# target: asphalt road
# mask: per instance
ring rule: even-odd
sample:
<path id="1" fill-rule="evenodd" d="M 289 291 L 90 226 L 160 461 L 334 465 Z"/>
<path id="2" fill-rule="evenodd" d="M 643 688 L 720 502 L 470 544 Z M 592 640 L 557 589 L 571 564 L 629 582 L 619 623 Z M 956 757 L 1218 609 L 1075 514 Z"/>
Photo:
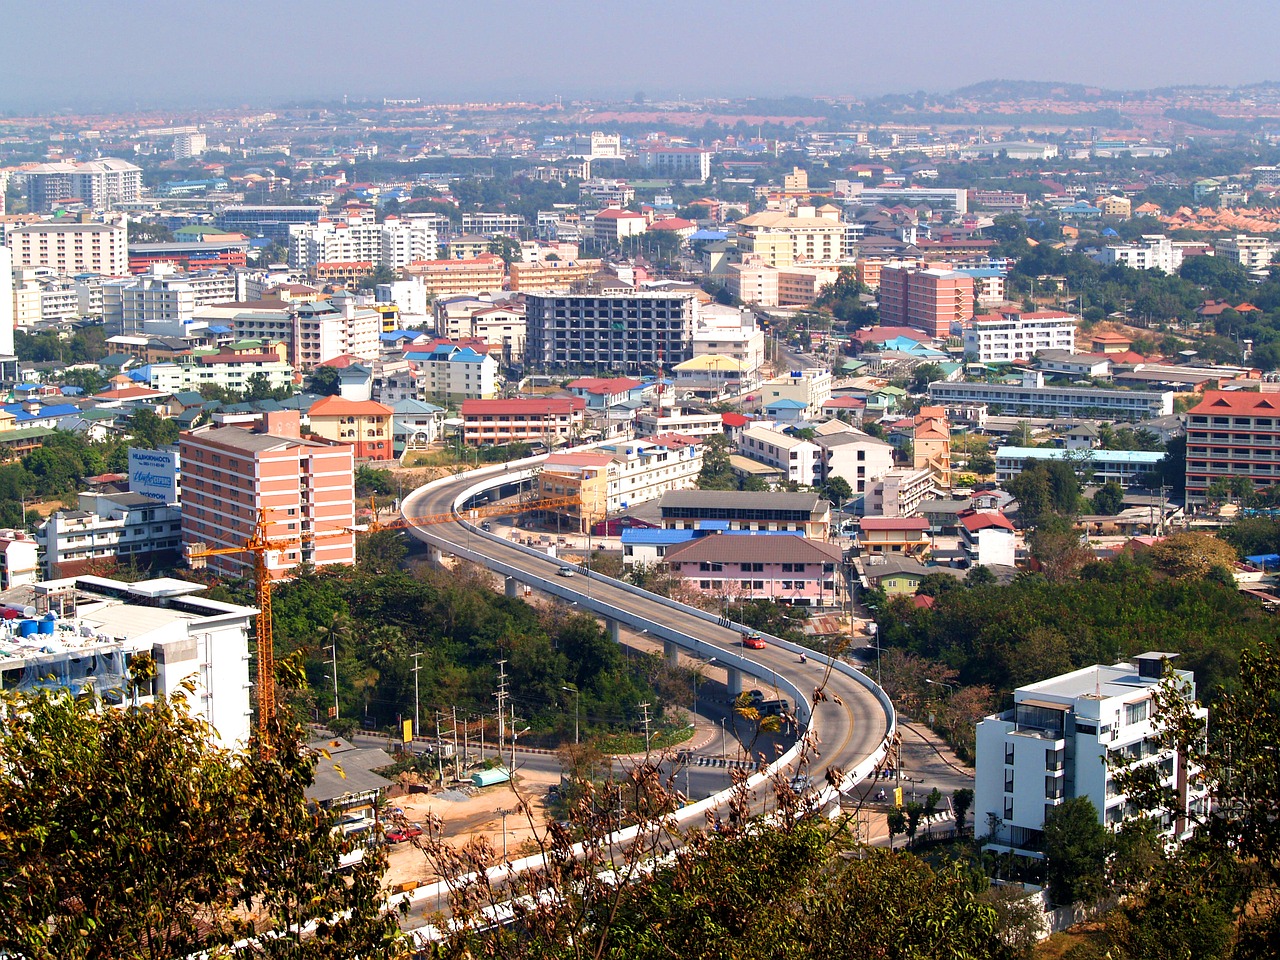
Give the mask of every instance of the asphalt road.
<path id="1" fill-rule="evenodd" d="M 817 741 L 807 769 L 817 783 L 822 781 L 829 766 L 848 771 L 874 752 L 886 734 L 886 716 L 874 696 L 854 680 L 834 671 L 828 676 L 824 667 L 812 660 L 801 665 L 796 656 L 771 644 L 767 649 L 746 651 L 762 670 L 757 679 L 744 678 L 744 687 L 758 686 L 767 690 L 778 677 L 789 677 L 802 692 L 823 688 L 813 711 L 812 722 Z M 739 632 L 632 594 L 613 581 L 599 576 L 560 578 L 554 575 L 563 562 L 527 554 L 503 539 L 489 537 L 457 521 L 412 528 L 413 535 L 450 553 L 453 545 L 543 579 L 552 580 L 581 599 L 587 597 L 700 639 L 713 648 L 742 654 Z M 477 481 L 464 474 L 454 480 L 429 489 L 421 489 L 406 497 L 402 508 L 407 519 L 450 513 L 458 495 Z M 689 770 L 691 792 L 697 770 L 704 768 L 696 767 Z M 703 775 L 698 781 L 709 785 L 715 778 Z"/>

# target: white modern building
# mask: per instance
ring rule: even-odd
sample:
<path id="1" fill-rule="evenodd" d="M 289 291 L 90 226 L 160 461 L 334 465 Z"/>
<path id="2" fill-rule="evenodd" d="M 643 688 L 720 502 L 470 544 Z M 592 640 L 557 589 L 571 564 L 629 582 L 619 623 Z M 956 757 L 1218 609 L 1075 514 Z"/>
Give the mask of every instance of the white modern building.
<path id="1" fill-rule="evenodd" d="M 1000 446 L 995 455 L 997 480 L 1003 482 L 1014 478 L 1024 470 L 1027 462 L 1065 460 L 1073 464 L 1078 474 L 1089 472 L 1092 482 L 1098 484 L 1114 480 L 1125 487 L 1138 485 L 1149 474 L 1156 470 L 1164 456 L 1163 452 L 1094 449 L 1088 450 L 1074 450 L 1059 448 L 1036 448 L 1012 446 Z"/>
<path id="2" fill-rule="evenodd" d="M 1259 236 L 1235 235 L 1231 237 L 1221 238 L 1213 240 L 1214 255 L 1239 264 L 1247 270 L 1253 270 L 1268 267 L 1271 263 L 1273 258 L 1280 249 L 1271 238 Z"/>
<path id="3" fill-rule="evenodd" d="M 34 584 L 34 617 L 0 622 L 0 670 L 4 673 L 6 690 L 47 688 L 51 683 L 80 693 L 88 686 L 109 706 L 133 701 L 128 687 L 130 662 L 139 655 L 149 655 L 156 665 L 155 679 L 137 696 L 140 704 L 176 694 L 186 695 L 193 715 L 209 723 L 212 739 L 225 748 L 244 749 L 250 737 L 249 637 L 256 609 L 198 597 L 206 586 L 166 577 L 129 583 L 97 576 L 81 576 Z"/>
<path id="4" fill-rule="evenodd" d="M 811 486 L 821 482 L 823 467 L 821 447 L 814 442 L 762 426 L 753 426 L 744 430 L 739 446 L 739 453 L 751 459 L 777 469 L 785 480 Z"/>
<path id="5" fill-rule="evenodd" d="M 917 470 L 906 467 L 894 467 L 883 474 L 880 478 L 869 481 L 866 488 L 864 511 L 867 517 L 911 517 L 918 513 L 923 502 L 937 495 L 938 491 L 934 472 L 927 468 Z"/>
<path id="6" fill-rule="evenodd" d="M 390 216 L 384 223 L 364 222 L 359 216 L 346 221 L 321 220 L 318 224 L 300 224 L 289 227 L 289 265 L 300 270 L 313 271 L 318 263 L 352 262 L 367 262 L 397 270 L 416 260 L 436 260 L 438 254 L 435 230 Z"/>
<path id="7" fill-rule="evenodd" d="M 1045 351 L 1075 352 L 1076 319 L 1069 314 L 1055 311 L 1043 311 L 1031 313 L 1006 313 L 975 317 L 963 327 L 964 352 L 982 363 L 1005 363 L 1029 359 Z"/>
<path id="8" fill-rule="evenodd" d="M 679 179 L 705 181 L 710 177 L 712 152 L 694 147 L 654 147 L 641 147 L 640 156 L 643 166 L 661 175 Z"/>
<path id="9" fill-rule="evenodd" d="M 1100 418 L 1115 421 L 1136 421 L 1172 415 L 1173 411 L 1173 391 L 1118 390 L 1084 387 L 1045 387 L 1042 374 L 1029 375 L 1026 384 L 954 383 L 943 381 L 930 382 L 928 390 L 930 402 L 948 406 L 986 405 L 990 415 L 1005 414 L 1023 416 L 1050 417 Z"/>
<path id="10" fill-rule="evenodd" d="M 1036 858 L 1043 858 L 1043 825 L 1053 809 L 1072 797 L 1088 797 L 1093 803 L 1103 824 L 1112 830 L 1137 814 L 1114 781 L 1114 764 L 1126 759 L 1157 768 L 1159 779 L 1176 797 L 1179 814 L 1158 824 L 1164 835 L 1175 838 L 1189 835 L 1189 817 L 1207 812 L 1207 790 L 1186 757 L 1174 750 L 1157 748 L 1153 742 L 1158 714 L 1152 694 L 1164 675 L 1165 664 L 1178 655 L 1154 652 L 1135 657 L 1131 662 L 1091 666 L 1015 689 L 1013 709 L 984 719 L 976 727 L 975 833 L 989 833 L 988 848 Z M 1173 673 L 1185 687 L 1188 698 L 1194 698 L 1194 675 L 1179 669 Z M 1195 713 L 1207 722 L 1207 711 L 1196 706 Z"/>
<path id="11" fill-rule="evenodd" d="M 893 449 L 890 443 L 851 428 L 846 430 L 817 436 L 814 441 L 822 450 L 822 480 L 839 477 L 848 483 L 855 496 L 864 496 L 873 484 L 887 475 L 893 468 Z"/>
<path id="12" fill-rule="evenodd" d="M 428 352 L 406 352 L 406 358 L 417 368 L 418 398 L 443 405 L 458 404 L 467 399 L 487 400 L 496 397 L 498 364 L 488 353 L 478 352 L 470 347 L 442 342 Z"/>
<path id="13" fill-rule="evenodd" d="M 15 310 L 13 284 L 12 255 L 7 247 L 0 247 L 0 365 L 17 359 L 14 354 L 15 346 Z"/>
<path id="14" fill-rule="evenodd" d="M 15 227 L 6 232 L 6 242 L 12 252 L 14 266 L 28 266 L 47 267 L 63 277 L 89 273 L 113 277 L 129 276 L 126 220 L 122 217 L 115 222 L 72 222 L 52 221 Z"/>
<path id="15" fill-rule="evenodd" d="M 197 391 L 203 386 L 215 386 L 242 393 L 252 386 L 251 381 L 260 377 L 270 389 L 291 387 L 294 382 L 294 367 L 282 356 L 286 354 L 283 345 L 269 346 L 253 349 L 239 345 L 233 350 L 195 352 L 174 362 L 149 364 L 149 384 L 152 389 L 173 393 L 184 391 Z"/>
<path id="16" fill-rule="evenodd" d="M 763 382 L 760 387 L 762 407 L 779 400 L 792 400 L 804 405 L 803 419 L 821 419 L 823 406 L 831 396 L 832 375 L 830 371 L 819 368 L 810 368 L 802 370 L 795 370 Z"/>
<path id="17" fill-rule="evenodd" d="M 744 376 L 752 381 L 765 362 L 765 339 L 763 331 L 756 327 L 753 312 L 712 304 L 703 306 L 700 311 L 698 327 L 693 334 L 693 357 L 712 356 L 726 356 L 738 361 Z"/>
<path id="18" fill-rule="evenodd" d="M 128 564 L 133 560 L 145 565 L 158 556 L 176 563 L 181 551 L 181 513 L 178 504 L 162 503 L 143 493 L 80 493 L 78 510 L 56 510 L 39 528 L 36 535 L 46 580 L 91 572 L 94 565 Z"/>
<path id="19" fill-rule="evenodd" d="M 1014 527 L 1004 514 L 996 510 L 967 511 L 959 516 L 957 528 L 960 535 L 960 546 L 967 554 L 971 563 L 976 566 L 995 566 L 1014 567 L 1016 554 L 1016 539 Z"/>
<path id="20" fill-rule="evenodd" d="M 40 578 L 37 541 L 27 531 L 7 529 L 0 531 L 0 590 L 8 590 L 14 587 L 37 582 Z"/>
<path id="21" fill-rule="evenodd" d="M 701 413 L 683 410 L 679 408 L 665 408 L 662 412 L 646 411 L 639 414 L 635 420 L 635 435 L 642 438 L 652 437 L 664 434 L 675 434 L 702 438 L 724 434 L 724 424 L 721 413 Z"/>
<path id="22" fill-rule="evenodd" d="M 309 371 L 319 364 L 343 355 L 370 361 L 379 358 L 381 348 L 382 316 L 378 311 L 359 307 L 352 297 L 335 295 L 328 300 L 296 304 L 294 311 L 293 366 L 300 371 Z"/>
<path id="23" fill-rule="evenodd" d="M 65 160 L 42 164 L 22 171 L 31 208 L 39 212 L 49 211 L 62 202 L 74 199 L 80 201 L 93 210 L 109 210 L 114 204 L 135 202 L 142 197 L 142 169 L 119 158 L 104 158 L 97 160 L 82 162 Z"/>
<path id="24" fill-rule="evenodd" d="M 235 299 L 235 278 L 233 274 L 220 272 L 180 273 L 169 264 L 155 264 L 149 272 L 127 280 L 109 281 L 102 285 L 104 322 L 109 330 L 128 335 L 184 337 L 206 325 L 194 321 L 195 312 L 200 307 Z"/>
<path id="25" fill-rule="evenodd" d="M 1134 269 L 1147 270 L 1158 269 L 1171 276 L 1177 272 L 1182 263 L 1183 253 L 1181 248 L 1164 235 L 1144 235 L 1136 242 L 1104 247 L 1098 256 L 1099 261 L 1106 265 L 1118 264 Z"/>

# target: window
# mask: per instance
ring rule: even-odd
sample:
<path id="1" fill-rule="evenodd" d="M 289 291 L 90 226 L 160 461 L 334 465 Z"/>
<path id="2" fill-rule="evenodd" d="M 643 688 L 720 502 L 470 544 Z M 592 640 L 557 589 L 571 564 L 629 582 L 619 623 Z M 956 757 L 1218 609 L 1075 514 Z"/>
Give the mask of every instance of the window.
<path id="1" fill-rule="evenodd" d="M 1005 771 L 1004 784 L 1004 793 L 1012 793 L 1014 789 L 1014 772 L 1010 770 Z"/>
<path id="2" fill-rule="evenodd" d="M 1014 805 L 1012 797 L 1006 797 L 1004 801 L 1004 815 L 1003 819 L 1007 822 L 1012 820 L 1014 816 Z"/>
<path id="3" fill-rule="evenodd" d="M 1011 743 L 1005 743 L 1005 765 L 1011 765 L 1014 763 L 1014 745 Z"/>
<path id="4" fill-rule="evenodd" d="M 1148 718 L 1150 701 L 1147 698 L 1137 703 L 1125 705 L 1125 724 L 1132 724 L 1144 721 Z"/>
<path id="5" fill-rule="evenodd" d="M 1046 749 L 1046 770 L 1052 772 L 1063 771 L 1065 764 L 1065 750 L 1061 749 L 1056 750 L 1052 749 Z"/>

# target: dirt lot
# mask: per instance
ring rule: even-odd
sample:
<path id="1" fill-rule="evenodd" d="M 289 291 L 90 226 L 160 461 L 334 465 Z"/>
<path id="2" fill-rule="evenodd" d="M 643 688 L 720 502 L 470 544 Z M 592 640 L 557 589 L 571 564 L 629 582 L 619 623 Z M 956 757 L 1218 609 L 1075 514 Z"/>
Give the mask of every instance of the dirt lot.
<path id="1" fill-rule="evenodd" d="M 503 845 L 503 809 L 514 811 L 518 803 L 515 791 L 509 783 L 481 789 L 467 788 L 448 791 L 443 795 L 392 792 L 389 807 L 402 809 L 409 822 L 422 823 L 431 813 L 444 822 L 444 834 L 457 847 L 476 837 L 485 837 L 500 857 Z M 557 774 L 535 772 L 519 774 L 517 787 L 531 802 L 531 813 L 510 813 L 506 819 L 506 839 L 508 856 L 513 859 L 520 855 L 533 836 L 530 820 L 540 826 L 546 818 L 544 798 L 548 788 L 560 780 Z M 390 846 L 388 869 L 383 881 L 388 888 L 400 888 L 402 884 L 413 882 L 420 884 L 437 879 L 423 854 L 410 842 Z M 465 799 L 450 799 L 462 794 L 471 794 Z"/>

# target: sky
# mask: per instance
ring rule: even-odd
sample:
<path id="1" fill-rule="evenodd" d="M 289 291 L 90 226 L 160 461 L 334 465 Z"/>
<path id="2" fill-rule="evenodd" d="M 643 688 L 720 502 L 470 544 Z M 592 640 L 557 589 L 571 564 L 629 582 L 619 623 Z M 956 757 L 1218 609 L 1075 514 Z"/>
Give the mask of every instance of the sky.
<path id="1" fill-rule="evenodd" d="M 0 112 L 287 103 L 338 98 L 422 97 L 426 101 L 629 98 L 814 95 L 861 96 L 920 90 L 943 92 L 986 79 L 1069 81 L 1127 90 L 1186 83 L 1233 85 L 1280 78 L 1270 28 L 1275 0 L 1240 0 L 1219 9 L 1201 0 L 984 0 L 909 0 L 905 3 L 821 0 L 543 0 L 517 3 L 506 0 L 227 0 L 217 3 L 163 0 L 0 0 Z"/>

